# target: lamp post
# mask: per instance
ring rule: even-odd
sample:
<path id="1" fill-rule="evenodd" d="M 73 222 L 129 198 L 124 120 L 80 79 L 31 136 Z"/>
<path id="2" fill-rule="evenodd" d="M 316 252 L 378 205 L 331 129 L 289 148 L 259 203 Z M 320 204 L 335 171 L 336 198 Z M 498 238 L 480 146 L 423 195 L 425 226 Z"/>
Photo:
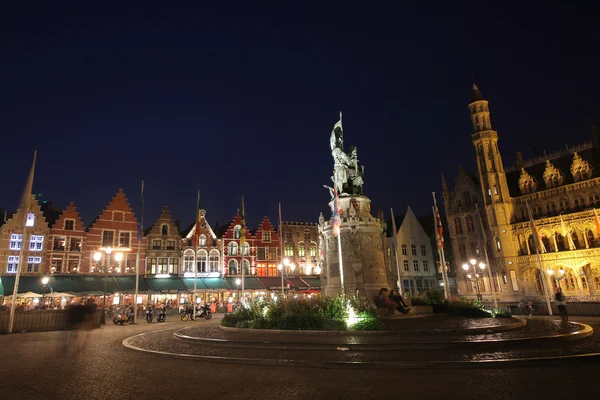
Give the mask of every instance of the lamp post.
<path id="1" fill-rule="evenodd" d="M 239 278 L 238 277 L 235 281 L 236 286 L 237 284 L 238 292 L 238 302 L 240 299 L 240 291 L 241 279 Z"/>
<path id="2" fill-rule="evenodd" d="M 106 307 L 107 285 L 108 274 L 110 267 L 110 258 L 113 251 L 112 247 L 105 247 L 107 248 L 102 248 L 93 255 L 94 260 L 99 263 L 102 258 L 102 251 L 106 254 L 104 267 L 103 265 L 104 275 L 104 282 L 103 305 L 103 311 L 101 317 L 101 323 L 104 324 L 106 323 Z M 123 258 L 123 253 L 119 252 L 115 252 L 115 260 L 120 263 Z"/>
<path id="3" fill-rule="evenodd" d="M 293 273 L 296 267 L 295 263 L 291 262 L 290 261 L 287 257 L 283 259 L 283 262 L 278 265 L 278 268 L 281 272 L 281 290 L 282 298 L 283 298 L 285 294 L 284 289 L 284 276 L 286 268 L 287 268 L 288 272 L 288 276 L 290 271 Z"/>
<path id="4" fill-rule="evenodd" d="M 548 268 L 547 273 L 550 277 L 553 277 L 556 282 L 556 286 L 560 292 L 560 282 L 565 276 L 565 271 L 561 266 L 557 274 L 555 274 L 554 270 L 550 268 Z"/>
<path id="5" fill-rule="evenodd" d="M 49 279 L 48 277 L 43 277 L 41 280 L 42 286 L 43 284 L 42 299 L 42 303 L 45 304 L 45 293 L 48 287 Z"/>
<path id="6" fill-rule="evenodd" d="M 469 260 L 469 263 L 465 263 L 461 266 L 466 273 L 467 271 L 466 277 L 470 280 L 475 283 L 477 295 L 477 299 L 482 302 L 482 297 L 479 284 L 479 271 L 483 272 L 486 268 L 486 264 L 482 262 L 477 263 L 477 260 L 473 258 Z M 472 269 L 473 273 L 468 270 Z"/>

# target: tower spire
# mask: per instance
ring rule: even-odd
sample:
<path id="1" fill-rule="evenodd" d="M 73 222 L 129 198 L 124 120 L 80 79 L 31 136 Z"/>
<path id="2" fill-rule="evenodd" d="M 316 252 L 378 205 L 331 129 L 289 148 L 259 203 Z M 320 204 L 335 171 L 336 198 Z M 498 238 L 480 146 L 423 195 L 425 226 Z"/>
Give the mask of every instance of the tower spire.
<path id="1" fill-rule="evenodd" d="M 476 81 L 473 81 L 472 90 L 471 103 L 478 101 L 480 101 L 485 100 L 482 95 L 478 87 L 475 82 Z"/>

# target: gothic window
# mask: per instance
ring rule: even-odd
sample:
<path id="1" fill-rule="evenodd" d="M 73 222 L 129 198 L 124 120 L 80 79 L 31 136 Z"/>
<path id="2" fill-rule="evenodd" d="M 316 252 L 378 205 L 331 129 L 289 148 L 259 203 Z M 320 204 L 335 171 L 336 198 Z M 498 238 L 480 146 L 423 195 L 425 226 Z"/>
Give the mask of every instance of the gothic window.
<path id="1" fill-rule="evenodd" d="M 520 211 L 520 219 L 522 220 L 526 220 L 528 218 L 527 213 L 527 212 L 526 208 L 521 208 Z"/>
<path id="2" fill-rule="evenodd" d="M 468 214 L 465 218 L 465 224 L 467 233 L 468 232 L 474 232 L 475 230 L 474 225 L 474 221 L 473 216 L 469 215 Z"/>
<path id="3" fill-rule="evenodd" d="M 531 208 L 533 216 L 536 217 L 540 217 L 542 214 L 542 210 L 540 206 L 536 205 Z"/>
<path id="4" fill-rule="evenodd" d="M 316 243 L 312 242 L 310 246 L 310 256 L 312 257 L 316 257 L 317 255 L 317 247 Z"/>
<path id="5" fill-rule="evenodd" d="M 564 199 L 562 199 L 559 201 L 558 208 L 559 212 L 564 212 L 568 209 L 569 205 L 568 200 Z"/>
<path id="6" fill-rule="evenodd" d="M 552 215 L 556 213 L 556 205 L 554 202 L 550 202 L 545 205 L 546 211 L 546 212 L 548 215 Z"/>
<path id="7" fill-rule="evenodd" d="M 585 205 L 585 201 L 583 197 L 579 196 L 577 196 L 574 200 L 574 204 L 575 208 L 579 208 L 580 209 L 584 207 Z"/>
<path id="8" fill-rule="evenodd" d="M 597 242 L 594 236 L 594 234 L 592 230 L 587 230 L 586 233 L 588 241 L 589 246 L 592 247 L 597 247 Z M 576 245 L 576 247 L 579 248 L 581 248 Z"/>
<path id="9" fill-rule="evenodd" d="M 600 195 L 596 194 L 591 194 L 588 199 L 589 199 L 589 202 L 592 206 L 600 204 Z"/>
<path id="10" fill-rule="evenodd" d="M 238 252 L 238 244 L 235 242 L 230 242 L 228 246 L 229 250 L 229 256 L 236 256 Z"/>
<path id="11" fill-rule="evenodd" d="M 575 152 L 573 162 L 570 169 L 572 174 L 575 181 L 576 182 L 588 179 L 591 177 L 591 173 L 592 171 L 590 166 L 588 162 L 582 159 L 580 155 Z"/>
<path id="12" fill-rule="evenodd" d="M 293 257 L 294 255 L 294 250 L 293 245 L 286 244 L 284 247 L 284 256 L 287 257 Z"/>
<path id="13" fill-rule="evenodd" d="M 463 233 L 461 219 L 459 218 L 455 218 L 454 221 L 454 226 L 455 234 L 458 235 Z"/>
<path id="14" fill-rule="evenodd" d="M 249 254 L 249 250 L 250 248 L 249 243 L 245 242 L 244 241 L 243 248 L 243 254 L 244 256 L 248 256 Z"/>
<path id="15" fill-rule="evenodd" d="M 303 242 L 299 242 L 298 247 L 298 256 L 302 258 L 306 256 L 306 250 L 305 243 Z"/>
<path id="16" fill-rule="evenodd" d="M 162 224 L 161 230 L 161 234 L 164 235 L 168 235 L 168 225 L 164 224 L 163 226 Z"/>
<path id="17" fill-rule="evenodd" d="M 559 186 L 563 183 L 563 176 L 561 172 L 548 160 L 546 162 L 546 168 L 543 175 L 547 188 L 553 188 Z"/>
<path id="18" fill-rule="evenodd" d="M 74 220 L 66 219 L 64 222 L 64 230 L 74 230 Z"/>

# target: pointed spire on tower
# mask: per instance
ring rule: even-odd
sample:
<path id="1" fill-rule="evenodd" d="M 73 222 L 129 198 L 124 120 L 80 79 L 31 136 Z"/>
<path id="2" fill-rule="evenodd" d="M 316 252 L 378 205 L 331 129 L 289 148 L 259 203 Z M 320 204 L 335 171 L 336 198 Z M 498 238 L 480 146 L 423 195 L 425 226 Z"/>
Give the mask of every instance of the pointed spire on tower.
<path id="1" fill-rule="evenodd" d="M 34 176 L 36 161 L 37 154 L 37 150 L 34 150 L 33 161 L 23 193 L 19 204 L 19 208 L 24 210 L 26 216 L 28 211 L 31 202 L 32 196 L 32 191 Z"/>
<path id="2" fill-rule="evenodd" d="M 482 95 L 480 91 L 475 82 L 473 82 L 472 91 L 471 103 L 474 102 L 478 101 L 485 100 Z"/>
<path id="3" fill-rule="evenodd" d="M 442 192 L 444 193 L 448 192 L 448 187 L 445 178 L 444 174 L 442 174 L 441 178 L 442 188 Z"/>

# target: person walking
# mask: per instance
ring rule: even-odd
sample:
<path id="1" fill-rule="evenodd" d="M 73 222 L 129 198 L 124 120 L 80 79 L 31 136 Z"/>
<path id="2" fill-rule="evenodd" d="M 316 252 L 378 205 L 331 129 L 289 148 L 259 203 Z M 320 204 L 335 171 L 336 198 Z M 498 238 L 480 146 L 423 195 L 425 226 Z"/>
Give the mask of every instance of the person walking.
<path id="1" fill-rule="evenodd" d="M 559 313 L 561 317 L 562 322 L 564 323 L 568 322 L 568 315 L 566 305 L 566 301 L 565 297 L 560 289 L 556 292 L 555 297 L 555 299 Z"/>

